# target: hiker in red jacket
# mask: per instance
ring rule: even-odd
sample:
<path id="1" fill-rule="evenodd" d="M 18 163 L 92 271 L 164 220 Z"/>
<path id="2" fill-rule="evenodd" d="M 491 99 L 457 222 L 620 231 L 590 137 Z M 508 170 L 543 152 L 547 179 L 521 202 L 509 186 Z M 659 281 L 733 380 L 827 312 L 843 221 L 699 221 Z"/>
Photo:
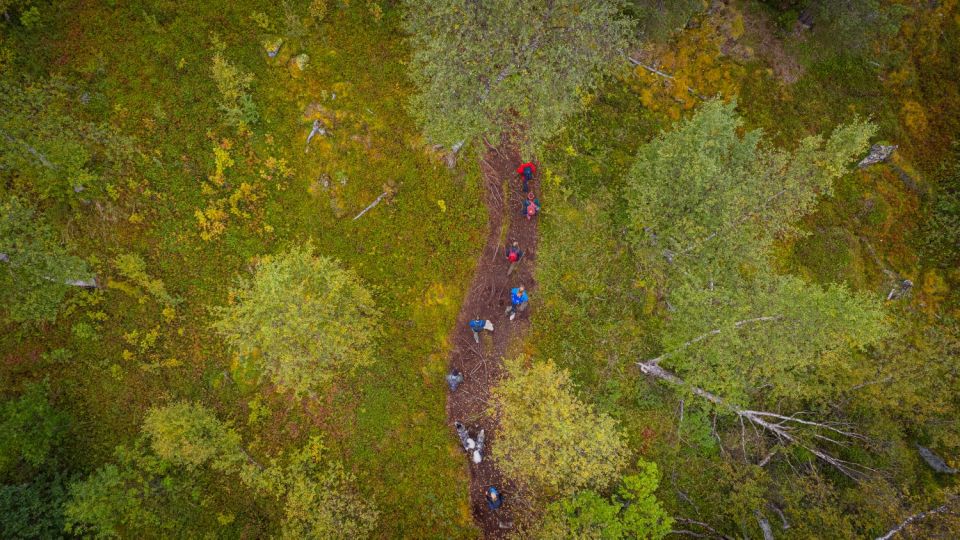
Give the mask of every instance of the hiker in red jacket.
<path id="1" fill-rule="evenodd" d="M 520 248 L 518 242 L 513 241 L 511 245 L 506 249 L 505 253 L 507 260 L 510 264 L 506 275 L 509 276 L 515 268 L 524 254 Z"/>
<path id="2" fill-rule="evenodd" d="M 536 165 L 532 162 L 524 162 L 515 171 L 521 176 L 522 182 L 522 189 L 525 193 L 529 191 L 529 183 L 536 171 Z"/>

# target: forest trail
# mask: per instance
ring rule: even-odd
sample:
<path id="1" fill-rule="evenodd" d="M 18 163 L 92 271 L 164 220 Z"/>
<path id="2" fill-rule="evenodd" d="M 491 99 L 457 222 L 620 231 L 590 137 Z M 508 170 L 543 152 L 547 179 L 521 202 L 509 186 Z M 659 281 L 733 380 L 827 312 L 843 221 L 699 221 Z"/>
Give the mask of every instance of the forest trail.
<path id="1" fill-rule="evenodd" d="M 462 456 L 470 468 L 470 493 L 472 513 L 485 538 L 503 538 L 513 526 L 513 511 L 521 501 L 513 484 L 503 477 L 495 462 L 489 457 L 497 441 L 498 421 L 486 414 L 491 403 L 490 392 L 501 377 L 504 359 L 512 338 L 524 335 L 529 325 L 529 308 L 510 321 L 504 311 L 508 305 L 511 288 L 524 284 L 532 300 L 536 292 L 533 274 L 536 257 L 538 216 L 528 221 L 521 213 L 521 205 L 524 195 L 515 167 L 521 162 L 518 149 L 502 144 L 500 149 L 489 149 L 481 160 L 482 176 L 485 186 L 485 202 L 488 212 L 488 235 L 471 284 L 450 337 L 451 349 L 449 367 L 459 369 L 466 379 L 455 392 L 447 393 L 447 416 L 451 434 L 455 438 L 454 421 L 461 421 L 473 436 L 482 428 L 486 438 L 482 463 L 474 464 L 465 452 Z M 518 241 L 524 256 L 509 278 L 504 249 L 511 241 Z M 494 332 L 482 332 L 480 346 L 476 343 L 467 322 L 475 318 L 487 319 L 494 324 Z M 504 495 L 504 506 L 492 512 L 486 505 L 483 490 L 494 484 Z M 540 177 L 536 174 L 529 187 L 539 196 Z M 501 236 L 505 223 L 507 227 L 506 235 Z M 508 186 L 508 193 L 503 192 L 504 183 Z"/>

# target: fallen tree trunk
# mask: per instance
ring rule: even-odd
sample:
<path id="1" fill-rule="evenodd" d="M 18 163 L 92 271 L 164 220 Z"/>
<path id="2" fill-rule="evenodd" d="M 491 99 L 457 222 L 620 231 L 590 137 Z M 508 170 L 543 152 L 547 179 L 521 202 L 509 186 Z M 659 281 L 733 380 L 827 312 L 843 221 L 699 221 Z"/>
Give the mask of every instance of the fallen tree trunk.
<path id="1" fill-rule="evenodd" d="M 813 438 L 843 446 L 844 441 L 834 438 L 837 436 L 855 439 L 866 440 L 863 436 L 824 422 L 815 422 L 776 413 L 744 409 L 702 388 L 691 385 L 676 375 L 652 362 L 636 362 L 643 373 L 684 388 L 714 404 L 735 414 L 740 418 L 760 427 L 776 436 L 780 441 L 797 445 L 805 449 L 843 474 L 854 480 L 862 478 L 865 472 L 873 469 L 840 459 L 816 446 L 804 442 L 795 433 L 795 427 L 806 426 L 815 430 L 809 435 Z M 821 429 L 835 434 L 831 436 L 820 433 Z"/>
<path id="2" fill-rule="evenodd" d="M 627 60 L 634 65 L 643 68 L 649 72 L 670 80 L 675 80 L 674 76 L 647 65 L 629 56 L 624 55 Z M 707 101 L 709 98 L 700 94 L 694 89 L 688 86 L 686 89 L 690 95 L 697 97 L 703 101 Z"/>

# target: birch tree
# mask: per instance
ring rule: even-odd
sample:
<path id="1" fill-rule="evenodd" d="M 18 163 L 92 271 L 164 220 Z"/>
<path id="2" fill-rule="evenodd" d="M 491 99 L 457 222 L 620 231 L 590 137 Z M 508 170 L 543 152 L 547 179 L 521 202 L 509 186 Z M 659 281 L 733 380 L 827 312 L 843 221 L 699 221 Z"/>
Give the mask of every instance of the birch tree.
<path id="1" fill-rule="evenodd" d="M 53 321 L 56 317 L 61 303 L 69 290 L 76 286 L 91 286 L 95 284 L 86 263 L 81 259 L 68 253 L 50 226 L 28 205 L 16 196 L 0 201 L 0 305 L 10 319 L 17 322 L 36 321 Z"/>
<path id="2" fill-rule="evenodd" d="M 486 135 L 496 142 L 502 132 L 519 122 L 526 128 L 524 137 L 535 145 L 552 135 L 560 126 L 564 118 L 579 107 L 580 98 L 594 88 L 601 74 L 614 67 L 622 49 L 626 46 L 632 22 L 623 16 L 623 0 L 604 2 L 509 0 L 478 2 L 463 0 L 444 0 L 430 2 L 406 1 L 407 14 L 405 24 L 413 53 L 410 73 L 419 90 L 410 104 L 414 115 L 431 141 L 448 147 Z"/>
<path id="3" fill-rule="evenodd" d="M 533 531 L 532 537 L 546 540 L 560 538 L 583 540 L 616 540 L 632 538 L 659 539 L 670 533 L 673 522 L 654 495 L 659 482 L 659 474 L 656 464 L 640 460 L 637 473 L 624 476 L 613 496 L 607 499 L 592 491 L 584 491 L 548 505 L 541 521 Z"/>
<path id="4" fill-rule="evenodd" d="M 681 276 L 706 284 L 732 278 L 746 267 L 764 267 L 773 239 L 799 233 L 796 224 L 798 219 L 813 210 L 819 197 L 831 195 L 833 182 L 865 151 L 875 128 L 872 124 L 858 121 L 837 128 L 827 140 L 818 135 L 805 138 L 791 151 L 774 148 L 765 143 L 759 129 L 739 135 L 744 123 L 735 113 L 735 105 L 712 101 L 704 105 L 695 115 L 641 148 L 629 173 L 627 192 L 633 245 L 640 252 L 645 269 L 663 278 Z"/>
<path id="5" fill-rule="evenodd" d="M 315 395 L 338 376 L 372 364 L 375 338 L 380 334 L 377 325 L 379 314 L 372 297 L 354 272 L 342 268 L 336 260 L 314 254 L 312 244 L 304 247 L 297 247 L 263 261 L 252 279 L 241 279 L 237 287 L 230 292 L 230 305 L 213 309 L 217 319 L 213 326 L 244 361 L 253 363 L 261 372 L 263 380 L 274 384 L 280 391 L 293 393 L 297 397 Z"/>
<path id="6" fill-rule="evenodd" d="M 581 489 L 603 489 L 615 479 L 618 472 L 626 465 L 628 449 L 614 419 L 596 410 L 576 397 L 568 372 L 557 368 L 552 361 L 534 363 L 528 367 L 524 366 L 522 358 L 507 363 L 509 375 L 494 391 L 494 408 L 489 412 L 500 416 L 500 431 L 492 455 L 506 475 L 519 480 L 543 496 L 570 495 Z"/>
<path id="7" fill-rule="evenodd" d="M 781 443 L 799 445 L 850 477 L 862 471 L 831 451 L 862 437 L 845 424 L 831 421 L 823 404 L 860 380 L 864 351 L 886 335 L 885 317 L 880 298 L 854 293 L 839 285 L 817 286 L 791 276 L 776 275 L 769 256 L 775 239 L 801 233 L 794 224 L 813 209 L 819 196 L 831 194 L 832 184 L 865 149 L 874 127 L 861 121 L 837 128 L 827 141 L 818 136 L 803 139 L 792 152 L 768 146 L 758 130 L 739 135 L 742 124 L 731 105 L 711 101 L 690 119 L 642 148 L 630 173 L 628 193 L 633 243 L 643 268 L 656 276 L 668 307 L 661 337 L 663 351 L 658 356 L 637 362 L 642 372 L 708 401 L 720 412 L 761 428 Z M 825 418 L 810 419 L 812 411 Z"/>
<path id="8" fill-rule="evenodd" d="M 157 532 L 183 537 L 193 537 L 217 528 L 208 518 L 216 512 L 210 506 L 216 499 L 210 491 L 217 485 L 203 485 L 198 481 L 205 471 L 213 471 L 223 479 L 232 497 L 237 487 L 260 499 L 281 501 L 280 509 L 275 516 L 277 529 L 283 538 L 364 538 L 370 535 L 379 516 L 375 508 L 355 492 L 355 480 L 329 452 L 318 438 L 312 438 L 300 449 L 265 463 L 254 459 L 233 427 L 201 404 L 182 402 L 151 409 L 144 423 L 141 437 L 133 449 L 117 448 L 117 463 L 106 465 L 85 479 L 74 484 L 66 510 L 67 532 L 87 536 L 156 536 Z"/>
<path id="9" fill-rule="evenodd" d="M 728 287 L 699 288 L 689 284 L 681 285 L 671 297 L 675 310 L 666 321 L 661 336 L 664 352 L 646 363 L 670 365 L 694 384 L 718 393 L 735 402 L 746 404 L 751 399 L 804 401 L 819 399 L 834 393 L 857 368 L 858 354 L 885 335 L 884 312 L 879 297 L 849 291 L 842 285 L 821 286 L 805 283 L 797 277 L 766 275 Z"/>

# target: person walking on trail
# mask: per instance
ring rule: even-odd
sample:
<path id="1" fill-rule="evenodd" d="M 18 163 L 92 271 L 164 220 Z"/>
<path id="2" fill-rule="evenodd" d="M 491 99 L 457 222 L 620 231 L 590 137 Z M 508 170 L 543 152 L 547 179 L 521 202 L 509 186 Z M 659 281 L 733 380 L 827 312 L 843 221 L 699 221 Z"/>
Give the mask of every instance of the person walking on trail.
<path id="1" fill-rule="evenodd" d="M 507 273 L 507 277 L 511 274 L 524 255 L 523 251 L 519 247 L 518 242 L 514 241 L 511 245 L 506 248 L 505 254 L 509 263 L 509 267 Z"/>
<path id="2" fill-rule="evenodd" d="M 484 319 L 477 318 L 467 322 L 472 331 L 476 343 L 480 344 L 480 333 L 485 330 L 491 331 L 491 333 L 494 329 L 492 322 Z"/>
<path id="3" fill-rule="evenodd" d="M 502 496 L 495 486 L 489 486 L 485 492 L 485 496 L 488 506 L 488 508 L 492 511 L 499 509 L 502 505 L 503 500 Z"/>
<path id="4" fill-rule="evenodd" d="M 522 214 L 526 216 L 528 220 L 539 213 L 541 207 L 539 201 L 535 196 L 533 192 L 529 192 L 525 201 L 523 201 Z"/>
<path id="5" fill-rule="evenodd" d="M 522 184 L 522 189 L 524 193 L 529 192 L 529 183 L 532 179 L 536 171 L 536 165 L 532 162 L 525 162 L 518 166 L 516 172 L 521 176 Z"/>
<path id="6" fill-rule="evenodd" d="M 446 375 L 446 381 L 452 392 L 456 391 L 459 385 L 464 382 L 464 378 L 461 372 L 454 368 L 451 372 Z"/>
<path id="7" fill-rule="evenodd" d="M 511 290 L 511 303 L 505 312 L 510 314 L 509 318 L 511 321 L 515 319 L 516 314 L 526 309 L 529 299 L 525 289 L 523 285 L 520 286 Z"/>

